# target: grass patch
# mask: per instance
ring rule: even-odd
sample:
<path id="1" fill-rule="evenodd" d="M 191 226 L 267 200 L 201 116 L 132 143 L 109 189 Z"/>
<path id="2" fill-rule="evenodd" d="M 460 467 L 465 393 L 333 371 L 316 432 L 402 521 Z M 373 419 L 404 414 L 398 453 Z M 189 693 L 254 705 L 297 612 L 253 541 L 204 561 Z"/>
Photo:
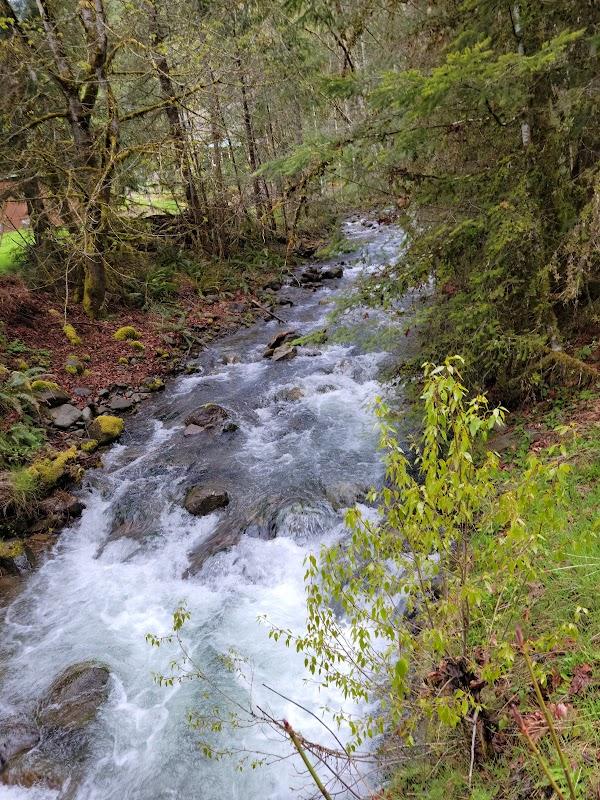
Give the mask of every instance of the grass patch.
<path id="1" fill-rule="evenodd" d="M 151 211 L 159 211 L 175 215 L 180 213 L 185 210 L 186 206 L 185 202 L 168 195 L 153 195 L 133 194 L 126 202 L 127 208 L 135 210 L 136 208 L 143 209 L 147 209 Z"/>
<path id="2" fill-rule="evenodd" d="M 16 270 L 28 246 L 33 240 L 33 232 L 29 230 L 22 230 L 18 231 L 11 231 L 0 234 L 0 275 L 7 274 Z"/>

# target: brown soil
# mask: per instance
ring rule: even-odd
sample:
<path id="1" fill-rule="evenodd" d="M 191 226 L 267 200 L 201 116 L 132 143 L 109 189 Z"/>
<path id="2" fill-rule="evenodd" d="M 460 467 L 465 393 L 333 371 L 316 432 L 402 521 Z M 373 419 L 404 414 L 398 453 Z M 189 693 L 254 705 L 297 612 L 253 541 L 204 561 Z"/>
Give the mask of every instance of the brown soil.
<path id="1" fill-rule="evenodd" d="M 28 348 L 21 353 L 14 353 L 4 360 L 9 368 L 16 369 L 48 362 L 48 376 L 71 394 L 76 387 L 86 387 L 94 396 L 100 390 L 115 383 L 135 387 L 140 385 L 148 378 L 173 372 L 174 362 L 215 336 L 235 327 L 259 311 L 251 296 L 240 292 L 231 298 L 214 300 L 202 299 L 189 287 L 183 286 L 177 300 L 178 319 L 176 324 L 160 314 L 127 308 L 109 309 L 106 320 L 90 321 L 78 305 L 68 307 L 66 316 L 54 297 L 39 292 L 34 295 L 15 277 L 0 283 L 0 318 L 5 324 L 4 333 L 9 340 L 17 339 Z M 116 330 L 125 325 L 134 326 L 145 349 L 140 354 L 126 341 L 117 341 L 112 337 Z M 85 374 L 72 375 L 65 368 L 68 357 L 76 357 L 85 367 Z M 74 327 L 81 340 L 80 346 L 71 344 L 63 331 L 65 321 Z M 73 402 L 81 406 L 86 404 L 86 398 L 73 397 Z M 127 364 L 118 363 L 123 358 L 129 359 Z"/>

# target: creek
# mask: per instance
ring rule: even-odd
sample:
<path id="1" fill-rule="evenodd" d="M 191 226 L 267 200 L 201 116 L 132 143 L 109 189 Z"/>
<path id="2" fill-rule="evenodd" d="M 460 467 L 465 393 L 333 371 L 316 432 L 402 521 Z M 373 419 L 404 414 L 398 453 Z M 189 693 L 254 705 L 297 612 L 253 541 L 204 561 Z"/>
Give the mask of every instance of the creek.
<path id="1" fill-rule="evenodd" d="M 247 689 L 223 668 L 221 658 L 233 645 L 253 666 L 255 692 L 277 718 L 287 717 L 308 739 L 324 737 L 318 721 L 261 687 L 265 682 L 314 711 L 342 703 L 336 693 L 306 682 L 302 656 L 272 641 L 256 617 L 266 613 L 275 624 L 301 631 L 305 622 L 304 556 L 344 535 L 343 511 L 366 487 L 380 483 L 383 474 L 372 402 L 383 389 L 379 377 L 391 358 L 387 352 L 362 346 L 386 321 L 380 313 L 355 311 L 347 317 L 361 323 L 353 342 L 302 347 L 292 360 L 274 361 L 262 357 L 267 343 L 283 327 L 275 320 L 259 322 L 211 345 L 197 360 L 198 373 L 178 378 L 128 420 L 125 437 L 104 455 L 102 468 L 87 473 L 80 495 L 87 508 L 76 524 L 63 532 L 52 554 L 30 578 L 8 611 L 0 635 L 0 718 L 29 712 L 57 674 L 74 663 L 92 660 L 106 664 L 111 672 L 109 696 L 87 731 L 85 755 L 74 765 L 59 751 L 43 755 L 60 763 L 61 787 L 0 786 L 0 800 L 168 800 L 288 800 L 303 783 L 295 759 L 275 760 L 269 767 L 238 772 L 234 760 L 206 760 L 197 747 L 198 736 L 187 724 L 186 711 L 203 703 L 199 684 L 189 683 L 163 688 L 153 683 L 153 673 L 166 673 L 174 650 L 148 646 L 146 633 L 167 634 L 173 610 L 184 600 L 192 615 L 183 635 L 197 663 L 228 691 L 242 695 Z M 345 262 L 344 276 L 315 291 L 291 284 L 282 290 L 293 305 L 277 307 L 288 328 L 303 334 L 326 327 L 330 301 L 346 291 L 362 272 L 376 269 L 397 255 L 403 238 L 399 229 L 354 219 L 345 224 L 345 235 L 357 243 L 356 251 L 326 263 Z M 217 435 L 183 436 L 186 416 L 209 401 L 228 409 L 239 428 Z M 226 486 L 231 501 L 226 509 L 194 518 L 182 506 L 187 487 L 208 482 Z M 233 734 L 240 749 L 277 752 L 282 745 L 254 727 Z M 415 348 L 411 338 L 400 337 L 404 349 Z"/>

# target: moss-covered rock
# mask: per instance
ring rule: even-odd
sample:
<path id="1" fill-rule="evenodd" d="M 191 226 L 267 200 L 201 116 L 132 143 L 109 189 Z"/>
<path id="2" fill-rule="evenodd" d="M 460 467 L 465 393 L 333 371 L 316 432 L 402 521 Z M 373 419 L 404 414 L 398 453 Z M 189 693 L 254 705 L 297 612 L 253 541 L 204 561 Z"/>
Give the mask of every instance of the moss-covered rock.
<path id="1" fill-rule="evenodd" d="M 77 456 L 77 448 L 73 446 L 68 449 L 59 453 L 53 458 L 40 459 L 27 468 L 29 474 L 35 478 L 46 490 L 56 485 L 66 474 L 69 462 L 73 461 Z"/>
<path id="2" fill-rule="evenodd" d="M 118 358 L 117 363 L 124 366 L 129 365 L 129 358 L 123 356 Z"/>
<path id="3" fill-rule="evenodd" d="M 124 422 L 122 418 L 110 415 L 101 415 L 96 417 L 89 427 L 89 433 L 91 438 L 96 440 L 101 445 L 106 444 L 118 438 L 124 432 Z"/>
<path id="4" fill-rule="evenodd" d="M 79 375 L 83 374 L 85 368 L 83 364 L 80 359 L 73 355 L 69 355 L 66 361 L 64 369 L 68 373 L 74 375 Z"/>
<path id="5" fill-rule="evenodd" d="M 131 348 L 137 351 L 143 352 L 145 350 L 145 346 L 144 345 L 141 341 L 137 340 L 128 340 L 128 344 L 132 347 Z"/>
<path id="6" fill-rule="evenodd" d="M 20 575 L 30 570 L 33 562 L 33 557 L 31 553 L 20 539 L 12 539 L 7 541 L 0 540 L 0 574 L 7 573 L 10 575 Z"/>
<path id="7" fill-rule="evenodd" d="M 90 439 L 83 442 L 80 446 L 81 450 L 86 453 L 91 453 L 95 451 L 100 443 L 95 439 Z"/>
<path id="8" fill-rule="evenodd" d="M 65 323 L 63 327 L 63 331 L 69 343 L 75 346 L 81 345 L 81 339 L 73 325 L 69 323 Z"/>
<path id="9" fill-rule="evenodd" d="M 113 337 L 116 341 L 133 340 L 138 340 L 140 337 L 140 335 L 136 329 L 132 326 L 122 326 L 114 332 Z"/>
<path id="10" fill-rule="evenodd" d="M 165 386 L 164 382 L 160 377 L 151 378 L 144 382 L 143 387 L 145 391 L 152 392 L 164 390 Z"/>

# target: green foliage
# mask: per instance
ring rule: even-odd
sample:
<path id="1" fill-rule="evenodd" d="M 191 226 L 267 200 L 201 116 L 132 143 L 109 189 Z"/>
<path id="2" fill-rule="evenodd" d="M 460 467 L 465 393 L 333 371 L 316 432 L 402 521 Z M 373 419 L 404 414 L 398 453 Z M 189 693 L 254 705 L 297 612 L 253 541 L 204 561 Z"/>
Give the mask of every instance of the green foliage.
<path id="1" fill-rule="evenodd" d="M 0 373 L 0 410 L 7 412 L 11 411 L 22 417 L 26 411 L 38 411 L 38 403 L 35 393 L 40 390 L 34 387 L 35 383 L 39 388 L 39 384 L 35 379 L 44 373 L 44 369 L 37 367 L 33 367 L 22 370 L 9 372 L 5 370 L 4 374 Z"/>
<path id="2" fill-rule="evenodd" d="M 393 725 L 408 742 L 412 741 L 414 726 L 423 714 L 445 727 L 454 728 L 469 714 L 482 707 L 481 687 L 509 674 L 515 659 L 511 633 L 495 606 L 507 595 L 517 607 L 526 582 L 534 577 L 533 559 L 559 520 L 559 500 L 567 467 L 559 464 L 545 466 L 533 456 L 514 485 L 498 470 L 498 456 L 484 447 L 488 435 L 504 420 L 502 408 L 489 409 L 485 396 L 468 397 L 457 370 L 461 360 L 450 359 L 441 367 L 425 366 L 423 435 L 412 465 L 399 446 L 383 403 L 378 406 L 382 429 L 381 443 L 386 453 L 386 484 L 370 498 L 378 504 L 379 518 L 366 517 L 356 508 L 346 514 L 351 539 L 324 549 L 319 559 L 311 554 L 306 563 L 308 621 L 306 633 L 298 638 L 293 632 L 273 629 L 270 635 L 305 653 L 307 669 L 325 685 L 336 685 L 346 696 L 378 705 L 359 721 L 339 712 L 337 722 L 349 726 L 355 746 Z M 426 676 L 445 657 L 475 672 L 483 683 L 475 691 L 468 682 L 448 683 L 446 690 L 414 694 L 415 675 Z M 494 643 L 485 666 L 478 667 L 470 645 L 475 630 L 482 628 Z M 415 635 L 414 614 L 418 616 L 421 632 Z"/>
<path id="3" fill-rule="evenodd" d="M 43 430 L 33 426 L 27 422 L 19 422 L 12 425 L 5 431 L 0 431 L 0 468 L 3 469 L 24 463 L 40 449 L 46 439 Z"/>

